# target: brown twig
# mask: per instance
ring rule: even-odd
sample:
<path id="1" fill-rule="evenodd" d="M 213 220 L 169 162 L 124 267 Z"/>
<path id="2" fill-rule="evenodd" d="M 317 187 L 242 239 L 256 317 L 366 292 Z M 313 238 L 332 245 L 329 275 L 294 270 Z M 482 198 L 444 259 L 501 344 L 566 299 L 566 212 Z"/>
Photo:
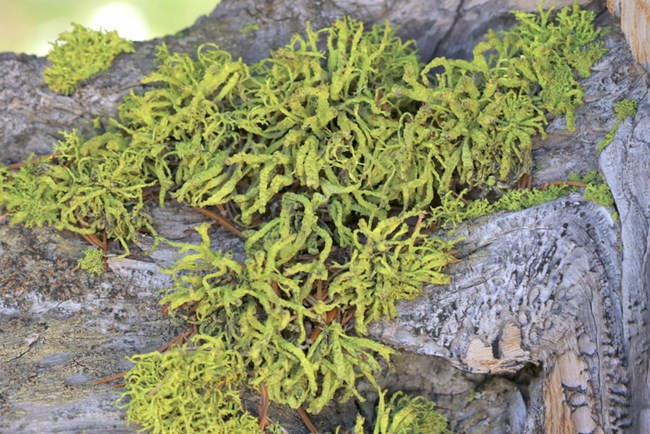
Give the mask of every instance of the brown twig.
<path id="1" fill-rule="evenodd" d="M 354 318 L 355 308 L 353 307 L 347 311 L 343 317 L 340 322 L 342 326 L 345 326 L 348 322 Z"/>
<path id="2" fill-rule="evenodd" d="M 416 233 L 420 228 L 424 220 L 424 216 L 425 215 L 421 214 L 419 216 L 418 214 L 418 219 L 414 227 L 413 226 L 412 234 Z M 426 235 L 421 233 L 420 236 L 420 238 L 423 235 Z"/>
<path id="3" fill-rule="evenodd" d="M 108 272 L 108 258 L 107 254 L 108 248 L 108 243 L 106 231 L 103 231 L 102 243 L 101 247 L 104 253 L 104 272 Z"/>
<path id="4" fill-rule="evenodd" d="M 339 308 L 334 308 L 326 313 L 326 317 L 325 321 L 326 325 L 330 325 L 334 319 L 339 313 Z M 318 337 L 322 331 L 322 327 L 317 326 L 313 331 L 307 341 L 311 345 Z"/>
<path id="5" fill-rule="evenodd" d="M 125 376 L 129 371 L 125 371 L 118 373 L 108 377 L 103 378 L 92 383 L 94 386 L 102 384 L 121 378 Z"/>
<path id="6" fill-rule="evenodd" d="M 187 314 L 193 314 L 196 310 L 198 307 L 200 303 L 200 301 L 195 301 L 191 302 L 187 302 L 182 304 L 174 309 L 174 311 L 176 311 L 182 309 L 187 308 Z M 166 304 L 161 308 L 161 312 L 169 315 L 170 313 L 169 312 L 170 304 Z"/>
<path id="7" fill-rule="evenodd" d="M 278 282 L 274 280 L 270 282 L 270 284 L 275 294 L 278 298 L 281 298 L 281 295 Z"/>
<path id="8" fill-rule="evenodd" d="M 212 211 L 198 207 L 194 207 L 195 210 L 208 217 L 215 221 L 232 234 L 238 237 L 243 239 L 242 234 L 241 236 L 241 231 L 226 219 L 220 215 Z"/>
<path id="9" fill-rule="evenodd" d="M 82 237 L 91 244 L 95 246 L 100 248 L 105 251 L 104 249 L 104 245 L 95 234 L 81 234 Z"/>
<path id="10" fill-rule="evenodd" d="M 316 283 L 317 290 L 316 293 L 316 299 L 319 300 L 324 300 L 326 295 L 326 292 L 324 292 L 323 283 L 325 282 L 322 280 L 317 280 Z"/>
<path id="11" fill-rule="evenodd" d="M 27 164 L 32 164 L 37 163 L 44 159 L 54 159 L 62 154 L 60 151 L 58 151 L 52 154 L 40 156 L 36 156 L 29 160 L 10 164 L 6 166 L 8 170 L 13 171 L 18 171 L 23 167 L 29 165 Z"/>
<path id="12" fill-rule="evenodd" d="M 520 178 L 517 183 L 517 188 L 521 190 L 522 189 L 532 189 L 533 176 L 529 174 L 525 173 L 520 177 Z"/>
<path id="13" fill-rule="evenodd" d="M 191 338 L 195 333 L 195 328 L 194 327 L 187 329 L 160 347 L 155 351 L 162 353 L 166 351 L 172 346 L 177 344 L 181 345 Z"/>
<path id="14" fill-rule="evenodd" d="M 177 344 L 181 345 L 198 332 L 196 326 L 195 326 L 186 330 L 163 345 L 156 350 L 155 351 L 162 353 L 169 349 L 172 345 Z M 98 385 L 103 384 L 123 377 L 129 372 L 128 370 L 113 375 L 108 377 L 103 378 L 92 383 L 92 385 Z"/>
<path id="15" fill-rule="evenodd" d="M 298 414 L 309 431 L 309 432 L 313 434 L 317 434 L 318 430 L 312 422 L 307 413 L 302 408 L 298 408 L 297 410 Z"/>
<path id="16" fill-rule="evenodd" d="M 260 384 L 261 401 L 259 407 L 259 427 L 261 432 L 264 432 L 265 428 L 269 424 L 268 415 L 269 403 L 268 392 L 264 383 Z"/>
<path id="17" fill-rule="evenodd" d="M 543 190 L 549 187 L 549 186 L 558 185 L 562 185 L 573 186 L 581 188 L 586 188 L 587 184 L 581 182 L 573 181 L 554 181 L 556 182 L 552 182 L 546 183 L 538 187 L 539 190 Z"/>

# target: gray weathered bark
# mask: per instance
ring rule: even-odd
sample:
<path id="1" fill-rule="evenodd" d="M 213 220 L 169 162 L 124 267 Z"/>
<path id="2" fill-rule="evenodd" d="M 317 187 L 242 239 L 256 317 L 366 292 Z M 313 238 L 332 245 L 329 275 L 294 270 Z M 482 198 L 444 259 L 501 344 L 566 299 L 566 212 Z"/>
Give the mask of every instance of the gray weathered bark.
<path id="1" fill-rule="evenodd" d="M 454 236 L 465 236 L 458 249 L 462 262 L 450 268 L 452 284 L 426 288 L 422 298 L 400 304 L 398 319 L 374 325 L 373 336 L 403 351 L 383 380 L 387 387 L 431 396 L 450 420 L 453 431 L 478 433 L 521 432 L 650 432 L 650 395 L 648 358 L 650 271 L 649 237 L 650 207 L 650 108 L 647 73 L 633 61 L 619 27 L 603 14 L 600 21 L 614 25 L 606 42 L 611 51 L 596 66 L 596 74 L 584 82 L 588 103 L 578 112 L 576 133 L 564 132 L 562 118 L 550 124 L 548 139 L 536 145 L 536 183 L 565 179 L 569 172 L 600 168 L 614 194 L 621 222 L 613 221 L 609 211 L 575 195 L 519 213 L 502 213 L 462 225 Z M 126 425 L 123 411 L 112 405 L 119 392 L 106 385 L 90 386 L 92 381 L 128 368 L 125 357 L 158 348 L 179 331 L 160 311 L 158 290 L 170 281 L 160 270 L 173 259 L 173 249 L 162 247 L 149 257 L 110 260 L 111 273 L 97 279 L 71 271 L 85 246 L 83 240 L 69 233 L 14 227 L 0 222 L 0 360 L 0 432 L 33 433 L 56 432 L 136 432 L 136 427 Z M 373 23 L 389 19 L 405 37 L 416 38 L 424 57 L 442 54 L 465 56 L 487 28 L 508 25 L 511 7 L 536 9 L 537 2 L 462 0 L 436 2 L 320 1 L 226 1 L 177 38 L 164 38 L 172 50 L 193 51 L 199 43 L 213 41 L 249 62 L 263 57 L 269 49 L 283 45 L 308 19 L 318 28 L 345 14 Z M 85 83 L 69 98 L 49 92 L 40 78 L 46 59 L 8 53 L 0 56 L 0 162 L 16 162 L 33 153 L 47 153 L 58 138 L 57 130 L 83 129 L 92 118 L 111 115 L 123 93 L 140 89 L 139 78 L 152 69 L 155 41 L 138 43 L 136 54 L 119 56 L 112 68 Z M 153 211 L 158 231 L 170 239 L 197 240 L 191 228 L 204 218 L 188 209 L 173 206 Z M 640 100 L 637 118 L 623 122 L 614 141 L 601 155 L 594 147 L 614 123 L 613 103 L 623 98 Z M 336 423 L 353 423 L 354 406 L 333 406 L 315 419 L 324 429 Z M 271 417 L 284 423 L 288 432 L 306 432 L 292 411 L 273 407 Z M 214 247 L 242 252 L 239 243 L 218 230 Z M 241 35 L 240 28 L 255 23 L 260 29 Z M 602 1 L 589 6 L 604 11 Z M 144 247 L 152 241 L 143 236 L 140 244 Z M 255 396 L 247 404 L 255 411 Z M 364 413 L 370 404 L 358 404 Z"/>

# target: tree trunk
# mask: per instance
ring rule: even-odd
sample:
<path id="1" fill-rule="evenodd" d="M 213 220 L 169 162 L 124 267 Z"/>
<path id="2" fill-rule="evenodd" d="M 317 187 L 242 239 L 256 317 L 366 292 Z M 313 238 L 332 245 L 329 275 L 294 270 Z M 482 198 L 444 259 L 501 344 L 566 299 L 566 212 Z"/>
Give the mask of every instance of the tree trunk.
<path id="1" fill-rule="evenodd" d="M 450 285 L 426 287 L 423 297 L 400 304 L 396 320 L 373 325 L 373 337 L 400 350 L 393 369 L 381 379 L 386 387 L 430 396 L 449 419 L 453 432 L 483 433 L 522 432 L 573 433 L 650 432 L 650 370 L 648 357 L 650 273 L 650 108 L 647 73 L 635 63 L 619 27 L 599 2 L 583 2 L 600 13 L 599 22 L 613 26 L 605 41 L 609 51 L 584 83 L 587 104 L 577 112 L 575 133 L 565 132 L 563 118 L 550 122 L 547 139 L 535 145 L 535 184 L 565 179 L 569 173 L 599 168 L 613 192 L 620 219 L 615 222 L 610 211 L 575 194 L 525 211 L 492 215 L 460 226 L 453 237 L 463 237 L 457 248 L 461 262 L 447 269 L 453 278 Z M 81 237 L 48 229 L 30 230 L 0 222 L 0 365 L 0 432 L 17 433 L 75 432 L 135 433 L 138 427 L 126 425 L 124 411 L 112 405 L 120 393 L 109 385 L 92 386 L 93 381 L 129 368 L 125 357 L 159 348 L 179 331 L 160 310 L 158 291 L 171 281 L 161 270 L 172 263 L 175 249 L 162 246 L 148 257 L 109 260 L 110 272 L 98 278 L 71 271 L 86 245 Z M 200 43 L 212 41 L 250 62 L 264 57 L 269 49 L 281 46 L 310 19 L 314 28 L 325 26 L 341 15 L 350 15 L 368 23 L 390 22 L 400 26 L 400 36 L 416 39 L 424 58 L 443 55 L 467 57 L 485 30 L 510 25 L 509 9 L 537 9 L 537 1 L 471 0 L 378 2 L 254 0 L 238 1 L 227 0 L 178 37 L 163 38 L 171 50 L 192 52 Z M 44 58 L 10 53 L 0 54 L 0 163 L 23 161 L 31 152 L 46 154 L 59 137 L 58 130 L 85 129 L 96 116 L 112 116 L 121 96 L 131 90 L 141 90 L 140 78 L 154 68 L 155 41 L 136 43 L 137 53 L 118 56 L 111 69 L 85 82 L 68 98 L 48 91 L 40 75 L 47 62 Z M 155 225 L 161 236 L 176 240 L 199 241 L 191 229 L 205 218 L 187 207 L 171 206 L 154 210 Z M 640 101 L 636 118 L 623 121 L 611 145 L 601 154 L 595 147 L 616 121 L 612 105 L 625 97 Z M 334 405 L 313 419 L 325 429 L 338 423 L 353 426 L 356 407 Z M 292 433 L 308 432 L 292 410 L 272 407 L 270 416 Z M 241 243 L 219 230 L 213 246 L 241 254 Z M 608 1 L 609 10 L 620 11 L 626 29 L 624 2 Z M 369 403 L 356 405 L 366 413 L 374 397 L 368 391 Z M 258 23 L 258 30 L 242 33 L 241 28 Z M 254 411 L 257 397 L 251 396 L 246 404 Z M 151 237 L 141 236 L 140 246 L 150 245 Z"/>
<path id="2" fill-rule="evenodd" d="M 645 66 L 646 70 L 650 70 L 650 0 L 607 0 L 607 6 L 610 12 L 615 16 L 620 18 L 622 31 L 625 35 L 633 54 L 639 63 Z"/>

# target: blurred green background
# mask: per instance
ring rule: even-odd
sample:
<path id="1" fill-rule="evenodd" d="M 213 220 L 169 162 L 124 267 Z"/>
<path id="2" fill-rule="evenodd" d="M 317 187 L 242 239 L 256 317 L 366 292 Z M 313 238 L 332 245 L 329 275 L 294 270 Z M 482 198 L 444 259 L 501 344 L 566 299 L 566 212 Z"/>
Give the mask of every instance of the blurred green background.
<path id="1" fill-rule="evenodd" d="M 48 43 L 55 40 L 58 34 L 71 28 L 70 23 L 75 22 L 94 29 L 117 30 L 120 36 L 135 40 L 144 40 L 177 32 L 191 25 L 200 16 L 212 12 L 220 0 L 123 0 L 119 1 L 99 0 L 0 0 L 0 52 L 11 51 L 42 55 L 46 54 L 50 47 Z"/>

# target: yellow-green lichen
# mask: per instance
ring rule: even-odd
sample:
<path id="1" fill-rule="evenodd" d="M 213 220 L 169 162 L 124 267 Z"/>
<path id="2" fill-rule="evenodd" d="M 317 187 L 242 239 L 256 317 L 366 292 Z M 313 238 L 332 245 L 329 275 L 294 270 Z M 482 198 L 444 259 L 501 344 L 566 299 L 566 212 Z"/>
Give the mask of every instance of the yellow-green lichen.
<path id="1" fill-rule="evenodd" d="M 614 201 L 613 196 L 608 186 L 602 179 L 598 172 L 594 170 L 589 172 L 582 176 L 576 173 L 571 173 L 568 178 L 568 183 L 559 182 L 555 184 L 547 185 L 543 188 L 525 189 L 517 189 L 508 191 L 495 201 L 491 202 L 486 199 L 468 200 L 464 199 L 464 191 L 459 195 L 448 193 L 442 199 L 442 206 L 431 208 L 430 221 L 439 224 L 445 229 L 453 230 L 461 222 L 474 219 L 501 211 L 515 212 L 534 207 L 560 198 L 569 194 L 583 190 L 583 198 L 608 208 L 614 208 Z M 617 219 L 617 213 L 613 212 L 613 218 Z"/>
<path id="2" fill-rule="evenodd" d="M 363 418 L 358 416 L 354 434 L 362 434 L 367 431 L 376 434 L 446 434 L 452 433 L 447 427 L 448 422 L 436 409 L 434 403 L 422 397 L 413 397 L 397 391 L 386 404 L 386 392 L 380 392 L 376 419 L 372 432 L 363 428 Z"/>
<path id="3" fill-rule="evenodd" d="M 637 111 L 637 101 L 629 99 L 624 99 L 614 104 L 614 110 L 616 117 L 616 123 L 612 128 L 605 136 L 603 140 L 599 143 L 597 149 L 602 152 L 613 140 L 622 122 L 628 117 L 634 118 Z"/>
<path id="4" fill-rule="evenodd" d="M 119 241 L 127 253 L 127 241 L 134 241 L 137 231 L 143 228 L 153 232 L 143 198 L 144 191 L 155 183 L 151 173 L 156 171 L 156 165 L 151 156 L 158 149 L 153 145 L 145 151 L 129 145 L 129 139 L 115 133 L 105 133 L 83 141 L 76 132 L 64 133 L 65 139 L 55 147 L 53 157 L 39 160 L 35 158 L 18 170 L 4 175 L 6 180 L 0 189 L 0 203 L 11 216 L 11 224 L 21 223 L 28 227 L 46 225 L 83 234 L 96 234 L 105 233 L 108 237 Z"/>
<path id="5" fill-rule="evenodd" d="M 105 262 L 106 258 L 105 254 L 102 249 L 98 248 L 90 248 L 83 251 L 84 256 L 79 259 L 77 266 L 82 269 L 93 275 L 100 275 L 104 273 L 105 269 Z"/>
<path id="6" fill-rule="evenodd" d="M 138 386 L 128 388 L 121 398 L 120 405 L 126 407 L 129 420 L 137 422 L 149 432 L 156 434 L 169 433 L 188 433 L 223 434 L 259 432 L 258 420 L 244 409 L 241 402 L 240 391 L 245 375 L 245 368 L 242 355 L 219 339 L 210 336 L 196 335 L 188 346 L 176 347 L 163 354 L 156 352 L 137 355 L 130 359 L 136 365 L 127 373 L 126 382 Z"/>
<path id="7" fill-rule="evenodd" d="M 587 173 L 581 177 L 576 174 L 571 174 L 569 178 L 571 180 L 581 182 L 587 185 L 583 195 L 584 199 L 588 200 L 610 209 L 615 209 L 615 203 L 613 195 L 608 185 L 602 178 L 598 172 L 594 170 Z M 613 210 L 612 217 L 616 222 L 618 219 L 618 213 Z"/>
<path id="8" fill-rule="evenodd" d="M 72 22 L 72 30 L 61 33 L 56 41 L 51 44 L 52 48 L 48 55 L 48 59 L 53 63 L 43 71 L 43 77 L 45 82 L 53 91 L 68 95 L 74 91 L 78 83 L 109 67 L 113 59 L 121 52 L 133 52 L 134 50 L 132 42 L 119 37 L 116 31 L 105 32 L 92 30 Z"/>
<path id="9" fill-rule="evenodd" d="M 168 311 L 194 325 L 200 334 L 187 346 L 134 357 L 135 367 L 127 377 L 124 396 L 130 418 L 147 430 L 161 433 L 209 429 L 248 432 L 254 421 L 240 406 L 241 390 L 265 388 L 271 401 L 316 413 L 333 400 L 364 399 L 355 387 L 359 379 L 366 379 L 384 397 L 375 380 L 393 350 L 366 337 L 370 322 L 396 315 L 395 302 L 419 296 L 423 284 L 448 282 L 443 267 L 455 261 L 450 252 L 454 244 L 426 234 L 426 226 L 444 227 L 500 209 L 518 209 L 555 198 L 563 187 L 551 187 L 541 192 L 510 191 L 517 179 L 532 170 L 532 135 L 543 135 L 548 115 L 566 115 L 568 128 L 574 127 L 575 109 L 583 102 L 579 79 L 604 52 L 592 23 L 594 15 L 575 6 L 558 12 L 516 13 L 519 24 L 505 33 L 490 32 L 469 61 L 439 58 L 423 65 L 412 42 L 402 42 L 388 24 L 366 29 L 363 24 L 347 17 L 322 30 L 311 29 L 252 66 L 209 43 L 198 48 L 196 56 L 171 52 L 163 45 L 158 52 L 159 68 L 142 81 L 153 86 L 143 93 L 126 96 L 107 129 L 88 139 L 69 133 L 50 159 L 33 161 L 19 170 L 0 169 L 0 202 L 14 223 L 52 226 L 90 234 L 104 233 L 127 249 L 139 230 L 153 231 L 147 203 L 153 195 L 161 206 L 171 198 L 195 207 L 223 206 L 235 211 L 244 230 L 245 259 L 238 263 L 231 254 L 212 250 L 207 226 L 198 227 L 202 240 L 198 245 L 169 242 L 184 254 L 169 270 L 175 280 L 163 299 Z M 431 404 L 397 398 L 379 408 L 376 433 L 429 430 L 445 428 Z"/>
<path id="10" fill-rule="evenodd" d="M 256 24 L 251 24 L 247 25 L 240 29 L 240 33 L 245 35 L 246 34 L 257 31 L 260 29 L 260 25 L 255 23 Z"/>

